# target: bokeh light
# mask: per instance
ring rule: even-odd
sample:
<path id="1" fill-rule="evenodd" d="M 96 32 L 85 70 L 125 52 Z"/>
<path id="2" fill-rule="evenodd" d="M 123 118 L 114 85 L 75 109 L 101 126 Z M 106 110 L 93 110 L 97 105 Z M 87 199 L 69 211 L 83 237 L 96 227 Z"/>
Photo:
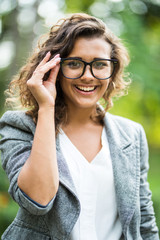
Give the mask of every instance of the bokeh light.
<path id="1" fill-rule="evenodd" d="M 5 41 L 1 43 L 0 46 L 0 68 L 3 69 L 8 67 L 11 63 L 15 54 L 15 46 L 13 42 L 11 41 Z"/>

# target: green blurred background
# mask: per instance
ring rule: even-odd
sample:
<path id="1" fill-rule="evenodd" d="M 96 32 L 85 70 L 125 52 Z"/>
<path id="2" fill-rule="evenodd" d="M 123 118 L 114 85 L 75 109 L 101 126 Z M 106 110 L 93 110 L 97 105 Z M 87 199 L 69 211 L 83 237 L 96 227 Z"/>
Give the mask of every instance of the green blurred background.
<path id="1" fill-rule="evenodd" d="M 131 62 L 127 70 L 131 73 L 132 83 L 128 95 L 123 97 L 118 102 L 115 98 L 113 109 L 109 112 L 129 118 L 142 124 L 145 130 L 148 140 L 150 152 L 150 169 L 148 178 L 153 195 L 152 197 L 156 215 L 157 223 L 160 229 L 160 106 L 160 13 L 160 0 L 80 0 L 82 1 L 69 0 L 0 0 L 0 94 L 0 116 L 4 113 L 5 109 L 4 104 L 5 99 L 4 92 L 13 76 L 23 64 L 32 51 L 40 35 L 48 31 L 49 27 L 59 19 L 69 13 L 78 12 L 84 12 L 95 16 L 101 18 L 112 31 L 123 40 L 129 51 L 131 58 Z M 13 219 L 17 211 L 18 207 L 9 196 L 7 192 L 9 183 L 5 174 L 0 166 L 0 236 Z"/>

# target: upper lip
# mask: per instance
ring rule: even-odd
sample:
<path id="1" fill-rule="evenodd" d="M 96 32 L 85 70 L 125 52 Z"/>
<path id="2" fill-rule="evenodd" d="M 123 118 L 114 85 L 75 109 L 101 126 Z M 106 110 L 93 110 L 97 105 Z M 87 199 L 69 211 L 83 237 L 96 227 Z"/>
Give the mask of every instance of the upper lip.
<path id="1" fill-rule="evenodd" d="M 87 85 L 81 84 L 74 84 L 75 86 L 82 87 L 97 87 L 99 85 L 89 85 L 85 84 Z"/>

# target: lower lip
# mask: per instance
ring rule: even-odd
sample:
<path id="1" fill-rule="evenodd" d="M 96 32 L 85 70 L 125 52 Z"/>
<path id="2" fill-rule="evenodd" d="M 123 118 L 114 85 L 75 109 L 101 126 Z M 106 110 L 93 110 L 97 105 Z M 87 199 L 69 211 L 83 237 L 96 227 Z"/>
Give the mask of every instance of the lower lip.
<path id="1" fill-rule="evenodd" d="M 89 92 L 85 91 L 87 92 L 79 90 L 78 88 L 74 87 L 77 92 L 83 95 L 90 95 L 94 93 L 96 91 L 97 87 L 92 91 L 87 91 Z"/>

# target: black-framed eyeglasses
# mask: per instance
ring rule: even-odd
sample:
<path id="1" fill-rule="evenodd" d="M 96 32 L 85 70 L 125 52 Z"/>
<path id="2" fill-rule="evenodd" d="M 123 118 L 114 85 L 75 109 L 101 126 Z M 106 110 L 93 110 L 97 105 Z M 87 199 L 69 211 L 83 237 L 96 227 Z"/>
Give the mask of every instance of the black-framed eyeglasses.
<path id="1" fill-rule="evenodd" d="M 84 73 L 87 65 L 91 66 L 90 67 L 91 74 L 96 78 L 100 80 L 105 80 L 110 78 L 113 74 L 115 70 L 115 66 L 118 62 L 118 60 L 116 59 L 105 59 L 97 58 L 90 62 L 87 62 L 81 59 L 74 57 L 71 57 L 67 58 L 61 58 L 60 67 L 61 65 L 61 71 L 64 77 L 71 79 L 77 79 L 83 76 Z"/>

